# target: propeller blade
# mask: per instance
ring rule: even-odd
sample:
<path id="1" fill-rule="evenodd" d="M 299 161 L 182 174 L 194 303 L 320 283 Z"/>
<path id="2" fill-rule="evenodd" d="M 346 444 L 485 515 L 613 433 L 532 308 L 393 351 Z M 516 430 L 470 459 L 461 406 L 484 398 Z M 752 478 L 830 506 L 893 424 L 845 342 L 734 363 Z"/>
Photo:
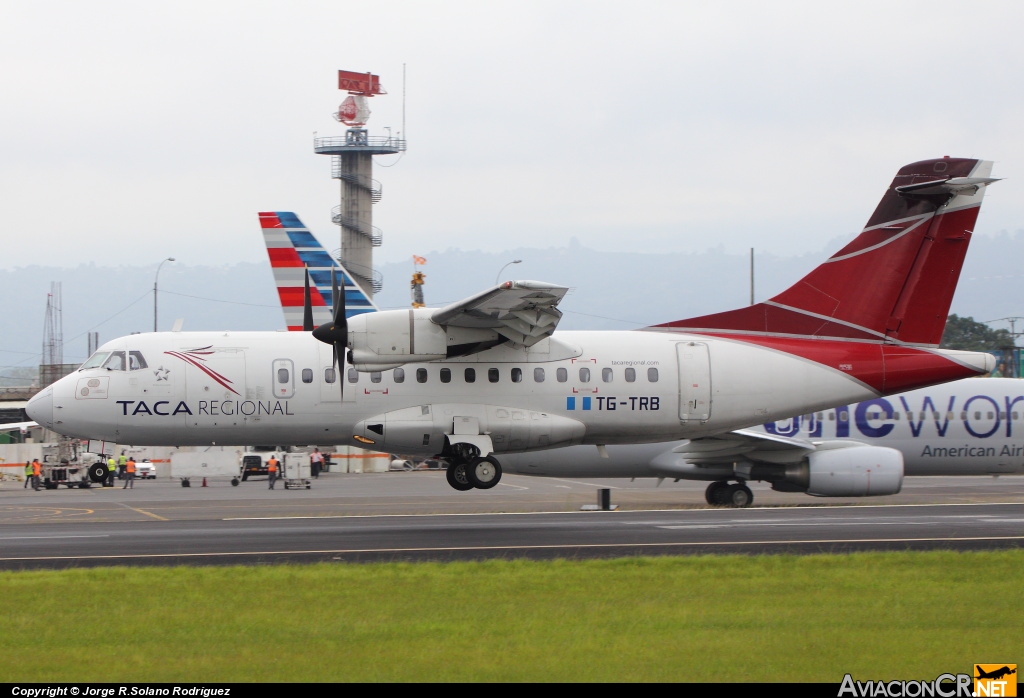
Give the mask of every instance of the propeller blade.
<path id="1" fill-rule="evenodd" d="M 331 283 L 332 305 L 332 310 L 334 314 L 335 321 L 337 320 L 338 290 L 335 268 L 331 267 Z"/>
<path id="2" fill-rule="evenodd" d="M 335 300 L 335 324 L 343 326 L 347 333 L 347 316 L 345 284 L 345 277 L 342 273 L 342 279 L 338 294 Z"/>
<path id="3" fill-rule="evenodd" d="M 341 398 L 344 402 L 344 386 L 346 377 L 344 374 L 344 354 L 339 353 L 345 350 L 343 348 L 339 349 L 337 342 L 334 346 L 333 355 L 333 364 L 338 364 L 338 369 L 336 374 L 338 378 Z"/>
<path id="4" fill-rule="evenodd" d="M 305 271 L 304 302 L 303 331 L 310 332 L 314 329 L 311 299 L 310 278 L 308 268 L 306 266 Z"/>

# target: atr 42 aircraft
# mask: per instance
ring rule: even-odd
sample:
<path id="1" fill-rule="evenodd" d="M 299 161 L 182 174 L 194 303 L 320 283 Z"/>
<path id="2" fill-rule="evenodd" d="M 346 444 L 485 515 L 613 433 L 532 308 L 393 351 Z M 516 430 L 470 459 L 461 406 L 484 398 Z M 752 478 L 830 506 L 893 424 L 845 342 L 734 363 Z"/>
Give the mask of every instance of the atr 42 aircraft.
<path id="1" fill-rule="evenodd" d="M 624 332 L 554 332 L 565 287 L 533 281 L 509 281 L 445 308 L 382 311 L 347 317 L 345 293 L 332 282 L 334 319 L 313 330 L 311 286 L 302 332 L 179 332 L 136 334 L 106 343 L 78 370 L 35 396 L 27 407 L 29 416 L 48 428 L 72 436 L 144 445 L 193 445 L 260 442 L 349 444 L 408 454 L 438 455 L 448 460 L 448 481 L 458 489 L 494 487 L 502 476 L 498 456 L 582 444 L 604 446 L 702 438 L 877 397 L 989 372 L 995 364 L 992 355 L 936 348 L 990 174 L 991 162 L 945 157 L 912 164 L 900 169 L 860 236 L 796 284 L 765 303 L 733 311 Z M 262 226 L 288 230 L 289 217 L 261 215 Z"/>
<path id="2" fill-rule="evenodd" d="M 751 480 L 768 481 L 776 490 L 802 492 L 815 496 L 883 496 L 900 492 L 904 476 L 1024 474 L 1024 429 L 1013 424 L 1024 415 L 1024 380 L 995 378 L 967 378 L 955 382 L 804 415 L 720 435 L 665 444 L 614 445 L 606 448 L 603 459 L 592 446 L 577 446 L 501 456 L 503 471 L 525 475 L 581 478 L 648 477 L 711 481 L 705 496 L 711 505 L 750 506 L 754 496 L 745 483 Z M 272 227 L 262 228 L 288 329 L 301 331 L 302 283 L 301 268 L 305 263 L 323 288 L 329 281 L 330 268 L 344 274 L 344 270 L 293 216 L 286 231 Z M 358 288 L 348 289 L 348 310 L 376 308 Z"/>

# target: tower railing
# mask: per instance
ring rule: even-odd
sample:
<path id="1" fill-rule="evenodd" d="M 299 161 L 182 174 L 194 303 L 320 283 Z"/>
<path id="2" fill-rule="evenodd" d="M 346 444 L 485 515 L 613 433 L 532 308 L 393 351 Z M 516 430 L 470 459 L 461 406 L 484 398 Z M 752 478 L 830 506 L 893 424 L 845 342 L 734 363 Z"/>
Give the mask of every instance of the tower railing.
<path id="1" fill-rule="evenodd" d="M 332 157 L 332 178 L 341 180 L 370 192 L 372 203 L 378 203 L 382 197 L 382 185 L 378 180 L 362 175 L 347 173 L 343 171 L 342 158 L 336 155 Z"/>
<path id="2" fill-rule="evenodd" d="M 370 239 L 372 247 L 380 247 L 382 244 L 382 231 L 379 227 L 365 224 L 360 220 L 350 216 L 346 216 L 341 213 L 341 205 L 332 208 L 331 215 L 332 223 L 352 230 Z"/>
<path id="3" fill-rule="evenodd" d="M 371 148 L 394 152 L 404 152 L 406 148 L 406 139 L 391 137 L 380 137 L 362 136 L 355 138 L 348 134 L 345 136 L 323 137 L 314 138 L 314 151 L 318 153 L 337 152 L 348 148 L 355 149 Z"/>

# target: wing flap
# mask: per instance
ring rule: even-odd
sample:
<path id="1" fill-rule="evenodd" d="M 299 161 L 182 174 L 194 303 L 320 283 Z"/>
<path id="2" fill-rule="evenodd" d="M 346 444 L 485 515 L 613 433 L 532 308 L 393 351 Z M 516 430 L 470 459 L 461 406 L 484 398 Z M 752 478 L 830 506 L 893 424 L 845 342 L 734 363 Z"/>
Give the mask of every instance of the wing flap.
<path id="1" fill-rule="evenodd" d="M 553 333 L 562 315 L 556 306 L 568 291 L 566 287 L 535 281 L 510 281 L 438 310 L 431 317 L 431 321 L 439 325 L 457 327 L 493 330 L 515 345 L 531 347 Z"/>

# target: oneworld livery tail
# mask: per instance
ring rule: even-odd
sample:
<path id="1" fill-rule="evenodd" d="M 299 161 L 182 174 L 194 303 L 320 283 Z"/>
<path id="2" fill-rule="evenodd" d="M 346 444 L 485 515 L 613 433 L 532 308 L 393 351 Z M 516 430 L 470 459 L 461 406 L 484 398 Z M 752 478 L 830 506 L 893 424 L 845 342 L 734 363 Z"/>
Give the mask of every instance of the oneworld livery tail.
<path id="1" fill-rule="evenodd" d="M 278 290 L 287 328 L 291 331 L 302 331 L 303 322 L 305 268 L 310 272 L 310 297 L 315 327 L 328 322 L 333 318 L 331 287 L 331 268 L 344 280 L 346 318 L 378 310 L 364 291 L 339 262 L 331 256 L 293 212 L 259 212 L 259 218 L 276 286 Z"/>

